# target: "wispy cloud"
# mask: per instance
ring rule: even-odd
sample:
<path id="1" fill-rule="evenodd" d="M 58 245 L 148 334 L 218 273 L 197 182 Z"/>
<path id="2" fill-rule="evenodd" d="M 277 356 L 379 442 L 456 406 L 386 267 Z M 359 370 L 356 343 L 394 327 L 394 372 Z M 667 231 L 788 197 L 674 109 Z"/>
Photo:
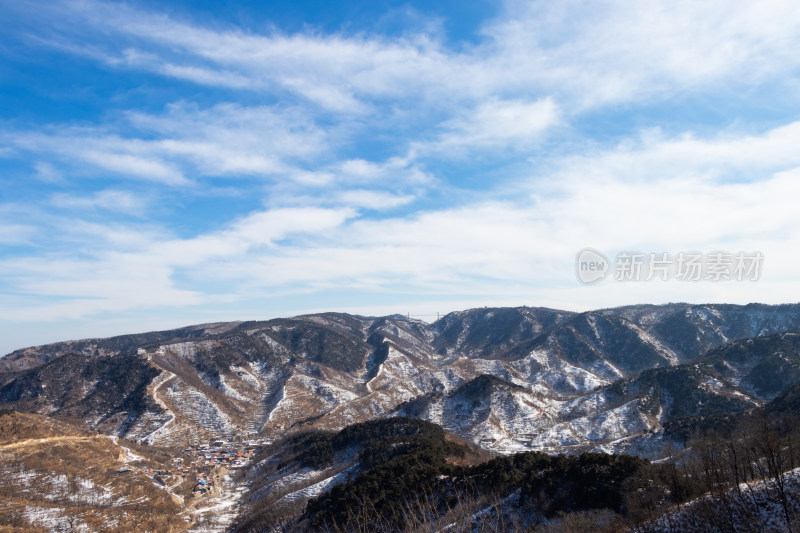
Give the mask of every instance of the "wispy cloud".
<path id="1" fill-rule="evenodd" d="M 647 1 L 635 4 L 615 1 L 587 4 L 577 1 L 557 2 L 507 2 L 507 16 L 500 18 L 487 28 L 487 34 L 495 40 L 498 71 L 508 72 L 509 85 L 530 84 L 562 93 L 583 108 L 620 102 L 669 98 L 685 91 L 722 84 L 751 85 L 771 79 L 783 79 L 787 69 L 796 70 L 800 63 L 797 57 L 790 57 L 792 49 L 800 43 L 800 18 L 792 2 L 779 0 L 756 4 L 742 1 L 719 4 L 712 3 Z"/>
<path id="2" fill-rule="evenodd" d="M 103 190 L 88 196 L 84 195 L 74 195 L 63 193 L 56 193 L 50 196 L 50 202 L 53 206 L 65 209 L 90 210 L 96 209 L 111 210 L 118 212 L 129 214 L 142 214 L 145 210 L 147 206 L 147 201 L 141 197 L 128 192 L 115 190 Z"/>
<path id="3" fill-rule="evenodd" d="M 560 112 L 552 99 L 547 98 L 531 103 L 518 100 L 503 101 L 492 99 L 464 112 L 459 116 L 443 122 L 440 127 L 446 131 L 434 142 L 429 144 L 417 144 L 416 149 L 423 152 L 434 151 L 445 157 L 456 155 L 465 155 L 471 150 L 491 148 L 512 148 L 529 150 L 552 128 L 561 122 Z"/>
<path id="4" fill-rule="evenodd" d="M 405 205 L 414 201 L 415 197 L 412 195 L 400 195 L 383 192 L 360 189 L 342 191 L 338 194 L 336 200 L 343 204 L 352 206 L 356 208 L 363 208 L 377 210 L 381 210 L 393 208 Z"/>
<path id="5" fill-rule="evenodd" d="M 17 245 L 30 244 L 37 231 L 36 227 L 27 225 L 7 223 L 7 224 L 0 223 L 0 245 Z"/>
<path id="6" fill-rule="evenodd" d="M 41 161 L 34 164 L 34 168 L 36 172 L 36 178 L 44 182 L 51 183 L 58 183 L 63 181 L 63 174 L 52 164 L 47 162 Z"/>
<path id="7" fill-rule="evenodd" d="M 757 181 L 729 180 L 744 170 L 762 166 L 768 156 L 783 162 L 797 157 L 784 136 L 793 128 L 780 128 L 756 137 L 686 140 L 665 138 L 634 149 L 616 148 L 577 159 L 564 158 L 559 180 L 545 190 L 535 185 L 548 175 L 533 180 L 528 195 L 422 212 L 411 216 L 373 220 L 350 208 L 285 208 L 253 212 L 222 229 L 192 238 L 160 240 L 120 254 L 111 248 L 85 261 L 20 260 L 3 263 L 4 271 L 17 273 L 21 287 L 33 294 L 90 298 L 85 312 L 97 311 L 102 297 L 109 307 L 145 305 L 147 298 L 129 298 L 132 283 L 140 295 L 160 291 L 184 295 L 177 280 L 189 277 L 209 289 L 222 280 L 236 288 L 230 294 L 242 299 L 262 291 L 343 289 L 393 291 L 401 287 L 415 291 L 456 295 L 467 286 L 471 292 L 510 298 L 524 285 L 530 297 L 547 292 L 546 287 L 571 286 L 573 253 L 587 244 L 612 252 L 620 250 L 668 251 L 727 248 L 765 251 L 771 264 L 767 284 L 784 280 L 799 259 L 798 251 L 800 218 L 792 204 L 800 192 L 799 170 L 768 171 Z M 698 160 L 673 158 L 673 175 L 631 181 L 630 174 L 661 160 L 663 152 L 707 154 Z M 366 191 L 349 191 L 342 200 L 354 207 L 394 207 L 407 199 Z M 737 151 L 745 141 L 761 148 L 727 162 L 728 170 L 710 177 L 702 167 Z M 709 298 L 717 287 L 694 285 L 690 289 Z M 110 289 L 125 284 L 126 288 L 117 293 Z M 547 201 L 534 195 L 544 191 Z M 141 273 L 130 277 L 132 267 Z M 203 298 L 196 290 L 191 298 Z M 589 168 L 595 176 L 585 178 Z"/>
<path id="8" fill-rule="evenodd" d="M 130 7 L 87 1 L 65 3 L 61 5 L 63 39 L 69 40 L 75 21 L 85 37 L 87 28 L 114 32 L 125 43 L 122 51 L 108 50 L 109 63 L 144 69 L 206 85 L 249 90 L 288 90 L 333 111 L 360 111 L 371 99 L 454 101 L 474 100 L 499 95 L 557 95 L 560 100 L 591 106 L 645 98 L 667 98 L 677 92 L 704 85 L 724 83 L 757 83 L 784 75 L 787 68 L 796 69 L 800 63 L 793 51 L 800 42 L 800 24 L 793 2 L 780 0 L 757 4 L 740 0 L 724 4 L 652 1 L 631 6 L 628 2 L 603 2 L 586 6 L 583 2 L 506 1 L 503 13 L 484 27 L 485 41 L 459 52 L 447 49 L 423 24 L 412 37 L 391 39 L 367 32 L 356 35 L 254 34 L 235 29 L 210 29 Z"/>
<path id="9" fill-rule="evenodd" d="M 170 104 L 164 114 L 158 115 L 130 112 L 125 115 L 126 122 L 116 127 L 128 131 L 126 135 L 109 132 L 110 124 L 93 128 L 65 126 L 51 126 L 48 132 L 16 131 L 7 141 L 17 150 L 40 157 L 55 157 L 66 163 L 111 172 L 118 175 L 176 186 L 185 185 L 197 177 L 251 176 L 267 177 L 286 172 L 294 161 L 304 161 L 324 153 L 329 147 L 328 132 L 321 131 L 302 111 L 295 109 L 278 110 L 264 107 L 244 107 L 234 104 L 220 104 L 206 110 L 182 103 Z M 52 180 L 60 174 L 53 162 L 39 162 L 36 166 L 39 177 Z"/>

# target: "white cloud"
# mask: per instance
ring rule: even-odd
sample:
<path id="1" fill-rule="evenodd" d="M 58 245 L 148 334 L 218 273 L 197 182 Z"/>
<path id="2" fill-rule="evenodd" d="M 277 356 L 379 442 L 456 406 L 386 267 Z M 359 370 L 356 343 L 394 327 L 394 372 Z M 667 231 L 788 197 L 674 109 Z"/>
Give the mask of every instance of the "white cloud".
<path id="1" fill-rule="evenodd" d="M 101 209 L 129 214 L 141 214 L 147 208 L 147 201 L 143 198 L 128 192 L 115 190 L 103 190 L 88 196 L 73 195 L 62 193 L 57 193 L 50 196 L 50 203 L 54 206 L 67 209 L 78 209 L 82 210 Z"/>
<path id="2" fill-rule="evenodd" d="M 323 131 L 300 109 L 276 109 L 265 107 L 245 107 L 235 104 L 223 103 L 207 109 L 181 103 L 169 105 L 164 114 L 158 115 L 130 112 L 125 114 L 126 121 L 134 131 L 126 136 L 107 133 L 110 127 L 80 128 L 69 126 L 52 126 L 45 132 L 20 131 L 8 136 L 10 142 L 19 150 L 37 155 L 57 158 L 63 163 L 134 178 L 174 186 L 188 185 L 192 178 L 208 176 L 250 176 L 269 177 L 289 172 L 295 161 L 313 160 L 328 151 L 328 137 L 336 134 L 336 129 Z M 54 163 L 47 162 L 36 165 L 38 176 L 53 179 L 60 172 Z"/>
<path id="3" fill-rule="evenodd" d="M 596 178 L 609 174 L 624 175 L 630 180 L 635 181 L 703 175 L 709 178 L 722 178 L 737 181 L 751 181 L 759 179 L 774 171 L 800 166 L 800 154 L 795 148 L 800 140 L 800 122 L 793 122 L 759 134 L 738 134 L 722 132 L 709 139 L 701 139 L 688 133 L 672 138 L 666 138 L 658 131 L 647 131 L 638 139 L 628 139 L 613 150 L 598 154 L 578 155 L 571 157 L 565 171 L 574 174 L 592 174 Z"/>
<path id="4" fill-rule="evenodd" d="M 0 222 L 0 244 L 5 245 L 19 245 L 30 244 L 35 236 L 38 232 L 36 227 L 22 224 L 4 223 Z"/>
<path id="5" fill-rule="evenodd" d="M 561 121 L 559 109 L 551 98 L 547 98 L 531 103 L 518 100 L 501 101 L 494 99 L 481 103 L 474 109 L 464 113 L 459 117 L 447 120 L 440 126 L 448 132 L 442 135 L 438 140 L 430 145 L 419 144 L 415 148 L 423 152 L 431 150 L 444 153 L 445 155 L 462 154 L 472 149 L 513 147 L 519 149 L 531 150 L 546 131 L 558 125 Z"/>
<path id="6" fill-rule="evenodd" d="M 795 130 L 786 126 L 758 136 L 725 139 L 666 138 L 631 149 L 622 147 L 576 159 L 565 158 L 557 175 L 562 179 L 543 187 L 550 175 L 531 182 L 527 196 L 518 191 L 515 199 L 483 201 L 468 205 L 427 211 L 408 217 L 371 219 L 349 208 L 296 207 L 253 212 L 221 229 L 186 239 L 133 240 L 128 252 L 117 253 L 118 242 L 89 259 L 61 261 L 31 259 L 5 262 L 2 267 L 20 279 L 19 287 L 35 295 L 86 298 L 86 310 L 98 310 L 106 303 L 110 309 L 148 305 L 147 293 L 174 294 L 174 299 L 154 295 L 152 302 L 188 305 L 211 297 L 218 283 L 226 284 L 228 297 L 241 298 L 274 293 L 336 290 L 407 291 L 454 297 L 464 293 L 500 298 L 558 299 L 557 289 L 564 301 L 617 301 L 627 297 L 645 301 L 681 296 L 692 300 L 715 298 L 727 290 L 728 300 L 755 299 L 756 287 L 777 298 L 782 295 L 774 286 L 791 281 L 800 257 L 800 216 L 793 203 L 800 193 L 800 165 L 794 166 L 795 152 L 783 136 Z M 574 285 L 573 256 L 583 246 L 592 246 L 611 254 L 621 250 L 660 252 L 699 250 L 762 251 L 768 265 L 763 280 L 755 284 L 641 284 L 631 287 L 611 283 L 597 290 Z M 374 202 L 388 207 L 401 200 L 365 189 L 344 192 L 354 206 Z M 706 155 L 674 160 L 671 170 L 662 168 L 649 180 L 635 174 L 672 152 Z M 727 176 L 767 165 L 770 158 L 785 169 L 770 168 L 756 181 L 728 180 Z M 740 151 L 723 174 L 710 176 L 703 170 L 717 159 L 727 160 L 732 151 Z M 180 288 L 178 279 L 190 279 L 192 289 Z M 743 150 L 746 143 L 754 143 L 760 150 Z"/>
<path id="7" fill-rule="evenodd" d="M 358 189 L 344 191 L 338 194 L 336 198 L 337 202 L 357 208 L 365 208 L 375 210 L 380 210 L 393 208 L 405 205 L 411 203 L 416 198 L 412 195 L 399 195 L 377 191 Z"/>
<path id="8" fill-rule="evenodd" d="M 220 86 L 238 89 L 250 88 L 252 84 L 248 78 L 233 72 L 227 71 L 222 71 L 193 66 L 188 66 L 166 63 L 158 66 L 158 71 L 166 76 L 178 78 L 205 85 L 216 86 Z"/>
<path id="9" fill-rule="evenodd" d="M 418 166 L 411 157 L 394 157 L 382 162 L 369 161 L 362 159 L 349 159 L 342 162 L 331 169 L 335 174 L 340 182 L 357 186 L 367 183 L 379 183 L 388 181 L 395 187 L 406 185 L 424 185 L 432 182 L 433 178 Z"/>
<path id="10" fill-rule="evenodd" d="M 398 154 L 463 154 L 474 148 L 532 148 L 561 124 L 567 126 L 574 117 L 596 106 L 670 97 L 700 87 L 754 86 L 798 68 L 800 60 L 788 51 L 800 46 L 800 19 L 790 2 L 771 2 L 768 9 L 743 2 L 722 6 L 686 2 L 600 3 L 589 6 L 576 2 L 508 2 L 500 15 L 483 28 L 483 41 L 455 52 L 421 28 L 407 37 L 391 39 L 368 33 L 352 35 L 258 33 L 206 27 L 122 5 L 84 1 L 60 3 L 50 24 L 54 36 L 49 42 L 65 42 L 69 52 L 84 46 L 105 49 L 103 57 L 116 68 L 141 68 L 221 88 L 263 91 L 279 101 L 273 106 L 218 105 L 203 109 L 184 103 L 173 104 L 165 114 L 128 113 L 129 124 L 156 136 L 111 137 L 102 133 L 59 132 L 54 143 L 34 144 L 106 170 L 177 185 L 201 175 L 295 176 L 305 184 L 328 183 L 337 164 L 330 159 L 336 148 L 379 130 L 413 127 L 413 132 L 396 134 Z M 357 179 L 359 158 L 341 162 L 340 173 Z M 355 112 L 359 117 L 327 115 L 325 110 Z M 324 170 L 303 164 L 326 157 Z M 317 101 L 324 109 L 313 109 L 304 99 Z"/>
<path id="11" fill-rule="evenodd" d="M 128 153 L 118 153 L 88 149 L 76 154 L 87 163 L 93 164 L 102 169 L 125 175 L 135 176 L 147 180 L 158 181 L 166 184 L 173 185 L 186 184 L 187 180 L 179 170 L 170 164 L 155 158 L 145 157 Z"/>
<path id="12" fill-rule="evenodd" d="M 34 164 L 37 179 L 47 183 L 58 183 L 63 181 L 63 175 L 50 163 L 41 161 Z"/>
<path id="13" fill-rule="evenodd" d="M 113 32 L 127 44 L 122 52 L 109 51 L 110 62 L 144 69 L 206 85 L 252 90 L 287 90 L 333 111 L 364 112 L 367 101 L 378 99 L 449 105 L 502 95 L 506 97 L 553 96 L 562 106 L 567 100 L 582 108 L 634 100 L 669 97 L 684 90 L 711 84 L 756 84 L 782 76 L 800 66 L 800 60 L 793 52 L 800 44 L 800 17 L 792 1 L 776 0 L 756 3 L 740 0 L 724 3 L 654 0 L 635 3 L 611 1 L 588 4 L 574 0 L 556 2 L 540 1 L 507 1 L 502 12 L 482 29 L 483 41 L 460 51 L 450 50 L 423 24 L 406 38 L 390 40 L 378 35 L 260 34 L 233 29 L 213 29 L 123 6 L 94 2 L 69 2 L 61 10 L 61 17 L 82 26 Z M 60 24 L 66 41 L 72 29 Z"/>
<path id="14" fill-rule="evenodd" d="M 100 171 L 109 171 L 118 175 L 170 185 L 179 185 L 188 183 L 187 179 L 175 165 L 150 149 L 150 144 L 139 139 L 125 139 L 115 135 L 108 135 L 101 131 L 65 127 L 53 134 L 22 131 L 15 134 L 11 142 L 20 150 L 38 155 L 55 156 L 68 163 L 91 166 Z M 37 172 L 40 176 L 42 167 L 51 174 L 55 168 L 51 162 L 44 167 L 38 165 Z"/>
<path id="15" fill-rule="evenodd" d="M 649 0 L 635 3 L 611 1 L 588 4 L 574 0 L 563 2 L 507 2 L 507 12 L 486 30 L 497 46 L 497 73 L 508 72 L 508 84 L 532 84 L 562 93 L 585 107 L 634 100 L 669 97 L 681 91 L 711 84 L 751 85 L 786 75 L 787 69 L 796 70 L 800 61 L 792 52 L 800 43 L 800 16 L 793 2 L 780 0 L 755 3 L 742 0 L 724 3 Z"/>
<path id="16" fill-rule="evenodd" d="M 0 261 L 6 280 L 14 280 L 17 297 L 23 295 L 34 302 L 20 302 L 19 306 L 0 312 L 0 318 L 7 320 L 23 320 L 35 317 L 44 320 L 84 317 L 100 312 L 164 306 L 184 306 L 205 303 L 211 299 L 214 281 L 198 275 L 208 265 L 220 265 L 233 268 L 249 254 L 270 253 L 283 238 L 322 235 L 343 223 L 355 213 L 348 209 L 289 208 L 253 213 L 240 219 L 223 230 L 187 239 L 160 239 L 151 233 L 143 231 L 124 231 L 80 222 L 71 224 L 73 234 L 82 234 L 85 243 L 92 242 L 92 255 L 83 258 L 55 253 L 43 257 L 11 258 Z M 184 271 L 195 277 L 206 290 L 179 288 L 175 278 Z M 54 297 L 71 299 L 64 304 L 38 303 L 37 297 L 49 300 Z M 96 240 L 102 236 L 102 244 Z"/>

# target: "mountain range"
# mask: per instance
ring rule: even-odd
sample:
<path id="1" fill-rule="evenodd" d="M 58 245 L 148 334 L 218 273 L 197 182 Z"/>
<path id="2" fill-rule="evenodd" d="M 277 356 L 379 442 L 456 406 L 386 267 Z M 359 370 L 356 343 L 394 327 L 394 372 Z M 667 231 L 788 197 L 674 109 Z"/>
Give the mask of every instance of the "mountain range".
<path id="1" fill-rule="evenodd" d="M 451 313 L 432 323 L 398 315 L 374 317 L 326 313 L 262 321 L 205 324 L 168 331 L 57 343 L 18 350 L 0 359 L 0 407 L 79 423 L 83 428 L 141 443 L 160 446 L 183 445 L 215 437 L 276 437 L 301 429 L 339 430 L 353 423 L 401 415 L 431 422 L 491 452 L 546 451 L 599 451 L 631 453 L 655 459 L 684 444 L 686 426 L 708 417 L 739 414 L 777 398 L 800 379 L 800 305 L 633 305 L 580 313 L 533 307 L 474 309 Z"/>

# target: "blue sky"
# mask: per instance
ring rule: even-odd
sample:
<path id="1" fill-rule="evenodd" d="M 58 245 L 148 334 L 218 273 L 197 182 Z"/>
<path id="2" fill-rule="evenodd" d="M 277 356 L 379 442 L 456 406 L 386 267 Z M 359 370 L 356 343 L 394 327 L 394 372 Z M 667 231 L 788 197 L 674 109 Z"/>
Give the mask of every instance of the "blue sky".
<path id="1" fill-rule="evenodd" d="M 365 2 L 225 2 L 0 1 L 0 352 L 52 341 L 165 328 L 210 321 L 265 318 L 328 310 L 373 314 L 409 313 L 422 316 L 482 305 L 538 305 L 580 310 L 634 303 L 689 302 L 793 302 L 798 300 L 800 155 L 800 11 L 793 2 L 518 2 Z M 579 284 L 573 267 L 577 251 L 589 245 L 613 257 L 617 252 L 759 251 L 765 258 L 758 282 L 659 282 Z"/>

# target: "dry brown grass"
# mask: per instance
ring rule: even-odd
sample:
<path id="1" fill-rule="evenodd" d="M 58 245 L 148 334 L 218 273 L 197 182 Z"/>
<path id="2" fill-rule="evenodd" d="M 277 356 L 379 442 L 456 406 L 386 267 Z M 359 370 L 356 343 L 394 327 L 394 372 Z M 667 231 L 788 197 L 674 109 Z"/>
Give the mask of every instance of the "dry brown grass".
<path id="1" fill-rule="evenodd" d="M 5 445 L 26 439 L 35 439 L 59 436 L 90 436 L 92 433 L 70 424 L 52 418 L 12 411 L 0 415 L 0 445 Z"/>
<path id="2" fill-rule="evenodd" d="M 130 531 L 176 532 L 186 530 L 186 524 L 180 516 L 182 509 L 167 492 L 155 486 L 150 477 L 137 468 L 120 474 L 119 469 L 127 466 L 121 448 L 107 438 L 41 415 L 12 413 L 0 416 L 0 477 L 5 481 L 0 486 L 0 531 L 23 532 L 27 531 L 70 530 L 83 524 L 93 531 L 125 532 Z M 163 452 L 145 456 L 144 463 L 159 469 L 166 466 L 159 460 L 169 455 Z M 35 512 L 48 517 L 49 522 L 35 518 Z M 137 449 L 135 453 L 145 454 L 144 450 Z"/>

